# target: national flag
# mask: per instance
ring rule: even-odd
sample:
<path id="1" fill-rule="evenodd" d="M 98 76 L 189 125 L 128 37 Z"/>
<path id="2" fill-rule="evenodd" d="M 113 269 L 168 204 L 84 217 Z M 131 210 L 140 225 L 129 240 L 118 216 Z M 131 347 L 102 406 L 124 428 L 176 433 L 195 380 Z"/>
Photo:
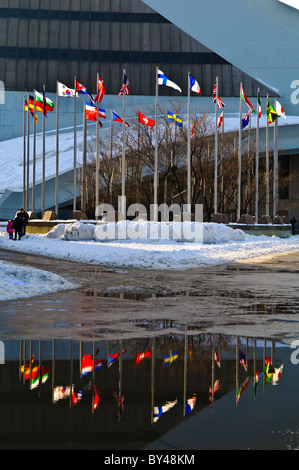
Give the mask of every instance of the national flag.
<path id="1" fill-rule="evenodd" d="M 123 119 L 113 111 L 112 110 L 113 117 L 113 121 L 122 123 L 123 121 Z M 131 127 L 130 126 L 126 121 L 125 124 L 127 127 Z"/>
<path id="2" fill-rule="evenodd" d="M 276 100 L 275 109 L 279 116 L 280 117 L 284 117 L 282 118 L 286 119 L 286 115 L 284 110 L 281 104 Z"/>
<path id="3" fill-rule="evenodd" d="M 101 102 L 105 94 L 105 91 L 104 82 L 99 76 L 98 83 L 98 91 L 96 96 L 94 100 L 96 102 Z"/>
<path id="4" fill-rule="evenodd" d="M 196 114 L 193 118 L 192 124 L 191 135 L 193 136 L 195 132 L 195 128 L 198 123 L 197 116 Z"/>
<path id="5" fill-rule="evenodd" d="M 242 395 L 244 392 L 248 387 L 250 383 L 250 379 L 248 377 L 239 389 L 238 388 L 237 402 L 239 403 L 240 400 Z"/>
<path id="6" fill-rule="evenodd" d="M 123 73 L 123 83 L 122 87 L 117 96 L 118 97 L 122 95 L 129 95 L 129 81 L 127 77 L 125 70 Z"/>
<path id="7" fill-rule="evenodd" d="M 93 404 L 93 408 L 94 412 L 98 407 L 100 402 L 100 392 L 97 385 L 96 384 L 92 384 L 91 383 L 90 388 L 92 392 Z"/>
<path id="8" fill-rule="evenodd" d="M 120 357 L 120 353 L 115 353 L 117 354 L 110 354 L 108 363 L 108 367 L 109 367 Z M 123 355 L 126 351 L 126 350 L 125 348 L 122 352 Z"/>
<path id="9" fill-rule="evenodd" d="M 137 365 L 144 359 L 152 356 L 151 353 L 150 349 L 148 347 L 148 350 L 144 352 L 138 353 L 136 355 L 136 365 Z"/>
<path id="10" fill-rule="evenodd" d="M 275 121 L 279 116 L 279 115 L 275 109 L 273 108 L 268 99 L 267 102 L 267 113 L 268 123 L 271 124 L 275 122 Z"/>
<path id="11" fill-rule="evenodd" d="M 120 419 L 124 410 L 124 404 L 125 398 L 123 394 L 119 395 L 115 392 L 113 392 L 113 395 L 117 404 L 118 410 L 118 418 Z"/>
<path id="12" fill-rule="evenodd" d="M 171 351 L 171 353 L 165 356 L 164 361 L 164 367 L 165 367 L 171 364 L 176 360 L 178 359 L 178 354 L 176 353 L 172 353 Z"/>
<path id="13" fill-rule="evenodd" d="M 53 400 L 55 403 L 59 401 L 60 400 L 65 399 L 70 397 L 72 388 L 71 386 L 57 386 L 54 388 L 53 395 Z"/>
<path id="14" fill-rule="evenodd" d="M 29 111 L 34 119 L 34 104 L 33 104 L 31 103 L 30 102 L 30 98 L 29 96 L 29 101 L 30 105 L 29 103 L 29 106 L 27 100 L 24 101 L 24 110 L 28 112 Z M 36 123 L 38 119 L 37 116 L 38 115 L 35 115 L 35 119 Z M 34 103 L 34 100 L 32 96 L 32 99 L 33 103 Z"/>
<path id="15" fill-rule="evenodd" d="M 185 416 L 187 416 L 194 408 L 197 400 L 197 396 L 195 393 L 192 398 L 186 400 L 185 411 Z"/>
<path id="16" fill-rule="evenodd" d="M 163 405 L 158 406 L 154 406 L 153 415 L 153 421 L 156 422 L 157 422 L 160 417 L 174 407 L 178 402 L 177 398 L 176 400 L 172 401 L 168 401 Z"/>
<path id="17" fill-rule="evenodd" d="M 50 372 L 50 369 L 46 368 L 42 365 L 41 367 L 39 366 L 34 367 L 31 372 L 31 383 L 30 388 L 32 389 L 36 388 L 41 382 L 43 384 L 48 380 Z"/>
<path id="18" fill-rule="evenodd" d="M 283 364 L 278 368 L 275 367 L 275 371 L 273 376 L 272 379 L 272 383 L 274 386 L 278 385 L 278 381 L 280 380 L 282 373 L 284 365 Z"/>
<path id="19" fill-rule="evenodd" d="M 250 112 L 248 112 L 241 121 L 241 127 L 242 129 L 246 128 L 249 124 L 250 120 Z"/>
<path id="20" fill-rule="evenodd" d="M 148 118 L 139 111 L 139 115 L 138 119 L 139 123 L 150 126 L 152 128 L 153 128 L 155 124 L 155 120 L 152 120 Z"/>
<path id="21" fill-rule="evenodd" d="M 197 81 L 190 75 L 189 74 L 190 82 L 190 90 L 198 94 L 202 94 L 201 89 Z"/>
<path id="22" fill-rule="evenodd" d="M 92 372 L 94 363 L 95 362 L 95 369 L 97 370 L 101 369 L 102 365 L 102 361 L 99 359 L 95 359 L 95 361 L 94 362 L 93 355 L 91 354 L 87 354 L 83 356 L 82 363 L 82 369 L 81 373 L 82 377 Z"/>
<path id="23" fill-rule="evenodd" d="M 54 109 L 54 104 L 50 99 L 45 96 L 44 90 L 43 89 L 43 94 L 41 94 L 35 91 L 36 110 L 37 110 L 44 113 L 45 111 L 45 116 L 49 110 L 51 113 Z"/>
<path id="24" fill-rule="evenodd" d="M 68 88 L 67 86 L 60 82 L 57 82 L 57 92 L 58 96 L 66 97 L 74 97 L 75 95 L 75 89 Z"/>
<path id="25" fill-rule="evenodd" d="M 222 112 L 218 119 L 218 129 L 220 128 L 223 122 L 224 117 L 224 113 L 222 110 Z"/>
<path id="26" fill-rule="evenodd" d="M 174 89 L 175 89 L 181 93 L 182 91 L 180 87 L 174 82 L 167 77 L 161 70 L 158 70 L 158 85 L 162 85 L 170 87 Z"/>
<path id="27" fill-rule="evenodd" d="M 239 360 L 243 367 L 244 367 L 245 371 L 247 371 L 247 365 L 245 353 L 240 350 L 239 353 Z"/>
<path id="28" fill-rule="evenodd" d="M 177 126 L 182 127 L 182 119 L 178 116 L 175 114 L 168 111 L 168 115 L 167 113 L 168 118 L 168 122 L 174 122 Z"/>
<path id="29" fill-rule="evenodd" d="M 75 92 L 78 93 L 88 95 L 92 103 L 94 103 L 94 99 L 90 92 L 86 89 L 86 87 L 77 80 L 77 78 L 76 77 L 75 86 Z"/>
<path id="30" fill-rule="evenodd" d="M 257 94 L 258 102 L 259 111 L 258 115 L 259 113 L 259 118 L 261 118 L 262 112 L 262 107 L 260 95 L 260 93 L 258 90 L 258 96 Z"/>
<path id="31" fill-rule="evenodd" d="M 213 90 L 213 101 L 216 105 L 217 93 L 217 83 L 215 83 Z M 220 109 L 223 109 L 225 106 L 224 102 L 223 102 L 219 96 L 218 95 L 218 99 L 217 104 Z"/>
<path id="32" fill-rule="evenodd" d="M 97 108 L 95 105 L 86 103 L 85 110 L 86 119 L 92 121 L 97 121 Z M 102 118 L 106 119 L 106 114 L 104 109 L 100 109 L 99 107 L 99 117 Z M 102 126 L 100 122 L 101 128 Z"/>
<path id="33" fill-rule="evenodd" d="M 217 351 L 216 349 L 215 352 L 215 360 L 219 368 L 221 367 L 220 360 L 220 356 L 218 352 Z"/>
<path id="34" fill-rule="evenodd" d="M 244 91 L 243 86 L 241 89 L 241 97 L 242 99 L 247 105 L 251 111 L 251 112 L 255 112 L 254 106 L 251 103 L 248 99 Z"/>
<path id="35" fill-rule="evenodd" d="M 83 391 L 81 390 L 77 392 L 73 391 L 72 394 L 71 403 L 72 401 L 72 407 L 73 407 L 77 404 L 78 404 L 81 399 L 83 395 Z"/>

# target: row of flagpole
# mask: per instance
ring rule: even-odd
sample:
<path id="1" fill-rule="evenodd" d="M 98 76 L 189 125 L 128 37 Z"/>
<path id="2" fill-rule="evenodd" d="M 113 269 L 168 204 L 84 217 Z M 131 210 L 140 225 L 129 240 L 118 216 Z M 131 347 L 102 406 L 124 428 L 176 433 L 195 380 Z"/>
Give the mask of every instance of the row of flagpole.
<path id="1" fill-rule="evenodd" d="M 77 188 L 77 98 L 79 93 L 83 93 L 89 96 L 91 105 L 96 108 L 96 138 L 96 174 L 95 203 L 97 208 L 99 204 L 99 168 L 100 164 L 99 157 L 99 105 L 105 93 L 104 83 L 97 73 L 97 95 L 94 99 L 86 88 L 74 76 L 74 89 L 69 89 L 64 85 L 57 81 L 56 98 L 56 170 L 55 193 L 55 212 L 58 213 L 59 195 L 59 96 L 74 96 L 74 172 L 73 195 L 73 210 L 76 210 Z M 42 214 L 45 209 L 45 118 L 48 112 L 54 110 L 54 104 L 45 95 L 45 86 L 43 86 L 43 97 L 34 90 L 34 101 L 28 94 L 28 109 L 33 117 L 33 159 L 32 182 L 32 211 L 35 212 L 35 187 L 36 127 L 36 111 L 42 111 L 43 115 L 42 174 Z M 274 124 L 274 168 L 273 191 L 273 211 L 277 212 L 278 198 L 278 126 L 277 117 L 285 116 L 280 104 L 281 114 L 274 110 L 269 103 L 269 98 L 267 94 L 266 159 L 266 212 L 269 216 L 270 201 L 269 196 L 269 122 L 268 107 L 275 119 L 271 120 Z M 147 120 L 151 122 L 151 128 L 155 128 L 154 134 L 155 146 L 154 191 L 154 221 L 158 221 L 158 188 L 159 184 L 158 163 L 158 107 L 159 85 L 169 86 L 181 93 L 181 88 L 156 67 L 155 112 L 155 121 Z M 188 86 L 187 107 L 188 121 L 186 170 L 187 168 L 187 202 L 188 212 L 191 212 L 191 130 L 190 101 L 191 91 L 201 95 L 201 90 L 197 81 L 188 72 Z M 120 210 L 121 214 L 125 214 L 126 181 L 125 177 L 126 157 L 126 137 L 125 133 L 127 124 L 125 119 L 126 109 L 125 97 L 129 92 L 129 82 L 124 69 L 123 76 L 123 85 L 117 96 L 123 96 L 123 112 L 122 127 L 123 139 L 121 164 L 122 172 L 121 186 L 122 206 Z M 242 131 L 243 127 L 242 110 L 242 99 L 247 104 L 248 108 L 247 116 L 249 121 L 252 112 L 256 112 L 244 92 L 242 83 L 240 83 L 239 126 L 238 159 L 238 190 L 237 213 L 239 219 L 241 215 L 241 204 L 242 190 L 241 186 L 242 164 Z M 215 104 L 215 137 L 214 212 L 218 213 L 218 131 L 223 121 L 223 113 L 218 119 L 218 108 L 223 109 L 225 105 L 219 97 L 218 90 L 218 77 L 216 77 L 213 93 L 213 100 Z M 28 209 L 29 203 L 29 111 L 27 123 L 27 161 L 25 157 L 26 152 L 25 141 L 25 97 L 24 99 L 24 143 L 23 204 Z M 255 209 L 256 221 L 258 217 L 259 163 L 260 144 L 259 139 L 259 119 L 261 115 L 261 105 L 258 89 L 256 140 L 256 192 Z M 84 123 L 86 118 L 86 101 L 84 111 Z M 87 150 L 83 142 L 83 152 Z M 278 101 L 275 100 L 275 108 Z"/>

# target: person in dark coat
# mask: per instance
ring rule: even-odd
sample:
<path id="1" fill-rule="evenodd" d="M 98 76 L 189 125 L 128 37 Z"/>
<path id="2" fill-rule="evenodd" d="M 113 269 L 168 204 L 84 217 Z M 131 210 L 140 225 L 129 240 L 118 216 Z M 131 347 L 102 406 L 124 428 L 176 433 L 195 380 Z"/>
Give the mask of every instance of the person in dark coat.
<path id="1" fill-rule="evenodd" d="M 23 209 L 25 208 L 22 208 L 17 212 L 16 217 L 20 217 L 22 221 L 23 225 L 22 230 L 22 235 L 23 237 L 26 233 L 26 227 L 28 223 L 29 217 L 28 213 Z"/>
<path id="2" fill-rule="evenodd" d="M 15 232 L 15 236 L 14 240 L 17 240 L 17 235 L 19 240 L 21 239 L 23 231 L 23 221 L 21 217 L 18 216 L 17 215 L 13 221 L 12 228 L 13 228 Z"/>
<path id="3" fill-rule="evenodd" d="M 290 221 L 290 222 L 292 226 L 292 234 L 295 235 L 295 225 L 297 222 L 297 220 L 294 216 Z"/>

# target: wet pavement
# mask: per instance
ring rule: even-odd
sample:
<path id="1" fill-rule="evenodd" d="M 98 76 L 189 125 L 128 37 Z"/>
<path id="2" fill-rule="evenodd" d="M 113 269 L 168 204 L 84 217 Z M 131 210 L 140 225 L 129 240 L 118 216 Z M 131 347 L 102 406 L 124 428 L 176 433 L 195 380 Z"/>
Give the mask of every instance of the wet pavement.
<path id="1" fill-rule="evenodd" d="M 33 298 L 0 303 L 0 337 L 10 339 L 45 339 L 60 338 L 81 340 L 85 338 L 101 339 L 106 338 L 118 339 L 141 335 L 146 336 L 152 331 L 176 330 L 178 325 L 183 322 L 195 331 L 201 332 L 235 334 L 260 337 L 261 332 L 267 331 L 267 336 L 285 342 L 290 342 L 299 335 L 298 307 L 299 291 L 298 284 L 299 254 L 284 255 L 274 258 L 267 257 L 261 264 L 251 260 L 250 264 L 242 263 L 180 271 L 160 271 L 136 269 L 112 269 L 99 266 L 86 265 L 48 258 L 0 251 L 0 259 L 51 271 L 76 284 L 77 289 Z"/>
<path id="2" fill-rule="evenodd" d="M 292 347 L 299 340 L 298 297 L 299 253 L 287 254 L 223 266 L 180 271 L 155 271 L 139 269 L 111 269 L 16 253 L 0 251 L 0 259 L 53 272 L 76 284 L 73 290 L 32 298 L 0 303 L 0 336 L 5 352 L 5 364 L 0 365 L 0 449 L 91 449 L 109 452 L 132 450 L 176 452 L 182 450 L 194 452 L 205 449 L 299 449 L 299 441 L 297 392 L 299 384 L 297 353 Z"/>

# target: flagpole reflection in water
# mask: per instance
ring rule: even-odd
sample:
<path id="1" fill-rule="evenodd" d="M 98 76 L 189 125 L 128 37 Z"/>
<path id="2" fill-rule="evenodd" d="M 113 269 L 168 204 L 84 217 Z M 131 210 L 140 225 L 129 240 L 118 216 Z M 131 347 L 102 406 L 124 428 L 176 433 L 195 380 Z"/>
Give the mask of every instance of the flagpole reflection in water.
<path id="1" fill-rule="evenodd" d="M 124 419 L 124 428 L 133 426 L 132 412 L 136 407 L 136 426 L 152 426 L 159 432 L 174 426 L 210 405 L 213 415 L 215 411 L 214 402 L 233 392 L 234 387 L 229 370 L 235 364 L 236 409 L 242 396 L 252 381 L 254 386 L 254 401 L 256 401 L 257 384 L 254 374 L 259 370 L 264 376 L 263 394 L 268 383 L 276 384 L 276 373 L 279 379 L 280 370 L 275 365 L 275 342 L 271 343 L 270 361 L 267 357 L 267 339 L 259 347 L 259 359 L 257 353 L 257 341 L 242 337 L 226 337 L 204 334 L 195 335 L 185 325 L 181 332 L 168 336 L 154 336 L 150 339 L 118 340 L 115 353 L 115 345 L 108 341 L 90 342 L 60 341 L 52 340 L 49 347 L 46 341 L 19 341 L 18 379 L 24 387 L 23 392 L 33 394 L 45 405 L 51 392 L 51 404 L 62 412 L 63 404 L 57 405 L 58 401 L 69 400 L 69 407 L 79 409 L 92 415 L 95 420 L 98 413 L 101 417 L 110 412 L 109 425 L 112 418 L 113 402 L 117 404 L 117 420 Z M 85 375 L 82 365 L 89 364 L 90 368 Z M 62 381 L 66 377 L 66 383 L 59 385 L 56 380 Z M 143 345 L 144 341 L 148 341 L 148 349 Z M 48 369 L 45 361 L 52 362 Z M 123 404 L 126 395 L 126 410 Z M 97 358 L 98 351 L 103 359 Z M 118 360 L 118 367 L 112 365 Z M 165 400 L 167 392 L 170 400 Z M 51 373 L 53 378 L 47 382 Z M 181 412 L 181 403 L 183 407 L 183 416 Z M 90 359 L 89 363 L 85 362 L 86 358 Z M 119 386 L 115 390 L 115 382 Z M 250 396 L 247 394 L 246 403 Z M 60 348 L 62 342 L 64 349 Z"/>

